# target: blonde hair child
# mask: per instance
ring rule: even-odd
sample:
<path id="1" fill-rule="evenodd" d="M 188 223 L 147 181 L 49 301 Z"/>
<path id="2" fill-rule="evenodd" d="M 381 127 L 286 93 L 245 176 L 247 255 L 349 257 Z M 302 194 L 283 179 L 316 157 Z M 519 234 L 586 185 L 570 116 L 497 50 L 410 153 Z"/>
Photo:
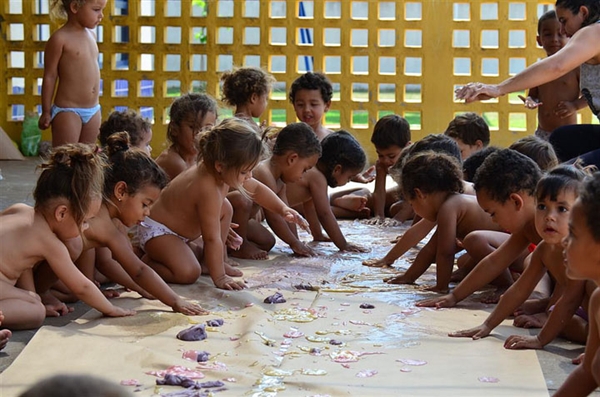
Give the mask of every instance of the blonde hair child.
<path id="1" fill-rule="evenodd" d="M 2 326 L 11 329 L 27 329 L 40 327 L 46 315 L 46 310 L 33 285 L 32 269 L 38 264 L 45 261 L 60 280 L 80 299 L 107 316 L 121 316 L 134 315 L 133 311 L 119 308 L 110 303 L 96 286 L 81 273 L 74 264 L 66 243 L 81 238 L 81 234 L 88 226 L 87 221 L 97 213 L 101 203 L 104 161 L 90 146 L 81 144 L 70 144 L 55 149 L 47 162 L 41 165 L 42 171 L 34 191 L 35 207 L 17 203 L 0 213 L 0 238 L 6 248 L 0 251 L 0 310 L 4 316 Z"/>

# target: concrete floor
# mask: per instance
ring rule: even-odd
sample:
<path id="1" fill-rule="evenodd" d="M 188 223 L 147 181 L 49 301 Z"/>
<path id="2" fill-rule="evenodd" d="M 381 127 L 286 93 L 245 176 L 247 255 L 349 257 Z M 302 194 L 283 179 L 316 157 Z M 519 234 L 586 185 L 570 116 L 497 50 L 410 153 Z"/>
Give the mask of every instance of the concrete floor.
<path id="1" fill-rule="evenodd" d="M 0 161 L 0 172 L 2 176 L 0 180 L 0 210 L 5 208 L 17 202 L 24 202 L 31 205 L 33 204 L 32 194 L 38 174 L 35 171 L 36 166 L 41 161 L 36 158 L 29 158 L 24 161 Z M 558 339 L 544 349 L 536 352 L 545 378 L 549 393 L 552 394 L 562 383 L 575 366 L 570 363 L 570 359 L 578 356 L 584 350 L 583 346 Z M 7 368 L 25 347 L 35 334 L 35 330 L 15 331 L 6 348 L 0 352 L 0 372 Z M 67 316 L 56 318 L 47 318 L 44 324 L 52 326 L 62 326 L 79 317 L 88 311 L 89 307 L 82 303 L 72 305 L 76 309 Z M 596 390 L 592 396 L 600 396 L 600 390 Z"/>

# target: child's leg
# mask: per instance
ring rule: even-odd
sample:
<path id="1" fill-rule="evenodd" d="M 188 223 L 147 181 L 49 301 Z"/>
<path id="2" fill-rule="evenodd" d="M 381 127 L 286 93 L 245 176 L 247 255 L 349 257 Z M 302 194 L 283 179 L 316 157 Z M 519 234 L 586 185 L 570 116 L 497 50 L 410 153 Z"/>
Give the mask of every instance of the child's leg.
<path id="1" fill-rule="evenodd" d="M 88 122 L 82 125 L 81 129 L 81 133 L 79 138 L 79 142 L 89 144 L 95 144 L 99 133 L 99 129 L 101 122 L 101 113 L 99 110 Z"/>
<path id="2" fill-rule="evenodd" d="M 67 143 L 75 143 L 80 142 L 80 140 L 82 129 L 82 124 L 81 117 L 77 114 L 73 112 L 59 112 L 53 119 L 51 123 L 52 133 L 52 143 L 53 147 L 61 146 Z"/>
<path id="3" fill-rule="evenodd" d="M 18 288 L 4 281 L 0 281 L 0 311 L 4 316 L 2 322 L 2 326 L 13 330 L 37 328 L 41 326 L 46 316 L 46 310 L 39 296 L 35 293 Z"/>
<path id="4" fill-rule="evenodd" d="M 145 247 L 146 254 L 142 260 L 155 270 L 166 282 L 182 284 L 193 284 L 197 280 L 201 273 L 201 269 L 199 261 L 194 253 L 187 244 L 179 236 L 167 234 L 153 238 L 146 242 Z"/>
<path id="5" fill-rule="evenodd" d="M 9 339 L 12 335 L 11 331 L 7 329 L 0 329 L 0 350 L 2 350 L 7 344 Z M 0 327 L 1 327 L 4 320 L 4 316 L 1 310 L 0 313 Z"/>
<path id="6" fill-rule="evenodd" d="M 354 189 L 333 193 L 330 198 L 330 203 L 333 213 L 336 218 L 362 218 L 370 216 L 369 202 L 371 197 L 371 192 L 367 189 L 361 188 L 359 189 Z"/>
<path id="7" fill-rule="evenodd" d="M 231 221 L 239 226 L 234 230 L 243 240 L 242 244 L 238 250 L 228 250 L 231 256 L 244 259 L 253 259 L 258 260 L 268 258 L 268 251 L 272 248 L 272 244 L 267 250 L 263 249 L 264 244 L 256 244 L 255 237 L 257 237 L 259 242 L 261 241 L 261 233 L 257 228 L 252 226 L 252 212 L 254 205 L 253 201 L 245 197 L 240 193 L 236 191 L 228 193 L 227 198 L 224 203 L 221 216 L 222 224 L 222 232 L 228 232 L 230 225 Z M 228 218 L 227 213 L 229 211 L 226 207 L 232 207 L 232 215 Z M 224 233 L 224 241 L 226 241 L 227 233 Z M 229 218 L 230 223 L 225 224 Z"/>
<path id="8" fill-rule="evenodd" d="M 392 204 L 389 209 L 389 213 L 390 217 L 402 223 L 408 220 L 413 219 L 415 215 L 414 211 L 409 203 L 403 200 L 399 200 Z"/>

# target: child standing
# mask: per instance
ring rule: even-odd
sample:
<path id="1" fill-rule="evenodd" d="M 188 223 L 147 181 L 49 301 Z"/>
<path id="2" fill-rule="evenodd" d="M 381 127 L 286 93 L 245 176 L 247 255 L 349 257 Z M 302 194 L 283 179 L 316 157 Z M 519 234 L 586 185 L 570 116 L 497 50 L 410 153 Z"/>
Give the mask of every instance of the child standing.
<path id="1" fill-rule="evenodd" d="M 201 131 L 211 128 L 215 123 L 218 115 L 216 102 L 210 95 L 202 93 L 188 93 L 174 100 L 169 110 L 170 120 L 167 129 L 167 140 L 171 143 L 170 147 L 163 151 L 156 159 L 157 164 L 166 172 L 170 179 L 174 179 L 178 175 L 195 164 L 198 153 L 197 144 L 197 138 Z"/>
<path id="2" fill-rule="evenodd" d="M 221 77 L 223 94 L 222 99 L 226 104 L 235 108 L 235 117 L 242 118 L 250 121 L 261 116 L 266 109 L 268 102 L 268 97 L 275 79 L 272 75 L 259 68 L 253 67 L 243 67 L 223 73 Z"/>
<path id="3" fill-rule="evenodd" d="M 305 123 L 292 123 L 283 128 L 277 135 L 271 158 L 263 161 L 253 171 L 253 177 L 271 189 L 284 203 L 288 203 L 286 184 L 296 182 L 303 178 L 304 174 L 315 166 L 321 154 L 321 145 L 310 127 Z M 235 230 L 244 240 L 239 250 L 232 250 L 230 255 L 242 258 L 257 259 L 263 259 L 276 242 L 273 236 L 260 222 L 256 221 L 253 216 L 261 209 L 237 190 L 228 194 L 228 198 L 233 206 L 233 222 L 240 226 Z M 275 234 L 290 246 L 295 254 L 302 256 L 312 256 L 316 253 L 308 246 L 299 240 L 295 225 L 289 224 L 278 214 L 265 210 L 264 214 L 267 222 Z"/>
<path id="4" fill-rule="evenodd" d="M 414 262 L 404 274 L 384 280 L 392 284 L 412 284 L 423 274 L 432 263 L 436 262 L 437 284 L 427 290 L 438 292 L 447 292 L 452 272 L 456 252 L 463 249 L 456 246 L 456 239 L 462 240 L 472 230 L 500 230 L 478 205 L 474 196 L 464 194 L 461 168 L 456 160 L 445 154 L 430 152 L 423 152 L 410 157 L 404 165 L 398 183 L 402 188 L 403 195 L 413 208 L 416 214 L 429 221 L 437 223 L 437 229 L 430 240 L 417 256 Z"/>
<path id="5" fill-rule="evenodd" d="M 330 206 L 327 191 L 328 186 L 333 187 L 342 186 L 346 184 L 362 170 L 366 162 L 366 156 L 361 146 L 350 133 L 342 130 L 330 134 L 321 141 L 322 154 L 315 168 L 308 170 L 303 178 L 296 182 L 287 185 L 288 199 L 292 206 L 302 205 L 306 217 L 309 223 L 314 241 L 332 241 L 341 250 L 359 252 L 367 252 L 365 248 L 347 242 L 341 231 Z M 327 233 L 328 237 L 323 236 L 322 226 Z"/>
<path id="6" fill-rule="evenodd" d="M 329 110 L 333 94 L 333 88 L 331 83 L 327 77 L 322 73 L 318 72 L 309 72 L 297 78 L 291 85 L 289 95 L 289 99 L 293 106 L 297 117 L 301 121 L 307 123 L 313 130 L 320 142 L 333 131 L 326 128 L 322 124 L 325 113 Z"/>
<path id="7" fill-rule="evenodd" d="M 128 316 L 135 312 L 114 306 L 104 296 L 99 289 L 78 270 L 71 259 L 71 254 L 65 242 L 80 238 L 82 231 L 88 227 L 87 221 L 97 213 L 101 203 L 104 162 L 89 145 L 71 144 L 55 149 L 48 162 L 42 165 L 42 171 L 33 194 L 35 201 L 34 209 L 22 203 L 14 205 L 0 213 L 0 239 L 6 248 L 0 251 L 0 310 L 3 314 L 2 326 L 11 329 L 27 329 L 40 327 L 46 315 L 46 310 L 39 297 L 35 292 L 32 270 L 38 264 L 45 261 L 56 275 L 77 297 L 107 316 Z"/>
<path id="8" fill-rule="evenodd" d="M 509 267 L 522 256 L 530 244 L 538 244 L 541 239 L 535 228 L 535 203 L 534 192 L 541 175 L 539 167 L 529 158 L 511 149 L 502 149 L 487 157 L 477 172 L 475 178 L 475 188 L 478 203 L 502 229 L 511 233 L 507 238 L 504 234 L 495 239 L 487 238 L 471 240 L 472 232 L 463 241 L 463 245 L 477 266 L 467 275 L 451 293 L 438 298 L 427 299 L 417 303 L 417 306 L 452 307 L 471 294 L 500 276 L 499 280 L 505 290 L 512 282 L 512 278 L 508 271 Z M 523 271 L 522 261 L 518 261 L 512 270 L 519 273 Z"/>
<path id="9" fill-rule="evenodd" d="M 569 214 L 577 197 L 580 184 L 586 174 L 572 166 L 559 166 L 541 178 L 536 187 L 536 202 L 535 223 L 536 229 L 543 240 L 536 248 L 527 267 L 517 280 L 502 296 L 497 306 L 483 324 L 471 329 L 451 333 L 450 336 L 478 339 L 485 337 L 524 302 L 544 275 L 548 271 L 556 283 L 555 292 L 547 309 L 549 316 L 541 321 L 543 328 L 537 336 L 510 336 L 503 346 L 508 349 L 541 348 L 560 335 L 578 343 L 585 343 L 587 322 L 579 316 L 573 316 L 583 301 L 588 302 L 589 297 L 585 297 L 585 281 L 567 279 L 564 263 L 562 241 L 568 234 Z"/>
<path id="10" fill-rule="evenodd" d="M 600 173 L 596 172 L 589 180 L 585 182 L 579 196 L 571 210 L 571 215 L 569 223 L 569 234 L 564 240 L 564 254 L 568 277 L 577 280 L 591 280 L 599 287 L 600 285 Z M 600 384 L 600 289 L 596 288 L 591 296 L 589 304 L 589 332 L 582 364 L 573 371 L 554 395 L 556 397 L 584 396 L 593 392 Z"/>
<path id="11" fill-rule="evenodd" d="M 151 123 L 137 114 L 134 110 L 129 109 L 124 111 L 114 111 L 109 115 L 108 119 L 101 124 L 99 137 L 100 145 L 103 147 L 107 145 L 108 138 L 114 133 L 121 132 L 127 132 L 132 146 L 142 149 L 150 156 L 152 149 L 150 145 L 153 136 Z"/>
<path id="12" fill-rule="evenodd" d="M 234 280 L 228 275 L 242 275 L 224 261 L 225 253 L 224 244 L 229 233 L 232 213 L 231 206 L 226 198 L 230 188 L 238 189 L 264 207 L 284 217 L 286 221 L 306 225 L 301 216 L 282 202 L 269 188 L 252 178 L 252 172 L 263 152 L 263 143 L 256 133 L 255 128 L 246 121 L 238 118 L 228 118 L 200 137 L 198 162 L 169 183 L 151 209 L 150 215 L 139 227 L 140 244 L 146 253 L 144 260 L 167 282 L 190 284 L 195 282 L 202 272 L 200 259 L 216 286 L 223 289 L 234 290 L 245 288 L 245 284 Z M 197 239 L 202 235 L 203 249 L 187 244 Z"/>
<path id="13" fill-rule="evenodd" d="M 538 126 L 534 135 L 547 141 L 552 131 L 561 126 L 577 124 L 577 111 L 587 106 L 585 98 L 580 96 L 579 79 L 579 68 L 575 68 L 557 79 L 530 89 L 527 98 L 518 95 L 528 109 L 538 109 Z M 550 10 L 541 16 L 538 22 L 538 34 L 536 38 L 537 44 L 541 46 L 549 58 L 565 46 L 568 40 L 566 33 L 561 29 L 561 25 L 557 18 L 555 10 Z"/>
<path id="14" fill-rule="evenodd" d="M 483 118 L 477 114 L 472 112 L 468 112 L 456 116 L 449 124 L 444 134 L 455 140 L 459 147 L 461 153 L 461 157 L 463 161 L 475 153 L 488 146 L 490 142 L 490 134 L 489 127 Z"/>
<path id="15" fill-rule="evenodd" d="M 107 0 L 51 0 L 50 14 L 68 21 L 51 36 L 46 45 L 44 53 L 44 71 L 41 96 L 42 106 L 42 113 L 39 120 L 39 127 L 46 130 L 52 123 L 52 143 L 54 147 L 67 143 L 95 143 L 99 130 L 101 119 L 99 100 L 100 76 L 98 61 L 99 53 L 95 33 L 91 30 L 96 28 L 102 19 Z"/>

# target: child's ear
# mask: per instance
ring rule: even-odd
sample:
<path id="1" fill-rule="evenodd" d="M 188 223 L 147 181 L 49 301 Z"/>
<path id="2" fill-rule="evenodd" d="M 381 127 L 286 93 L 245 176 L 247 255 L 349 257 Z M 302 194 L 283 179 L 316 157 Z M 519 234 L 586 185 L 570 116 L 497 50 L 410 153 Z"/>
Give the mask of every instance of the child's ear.
<path id="1" fill-rule="evenodd" d="M 422 192 L 419 188 L 415 188 L 414 191 L 416 197 L 420 199 L 424 199 L 426 196 L 426 194 Z"/>
<path id="2" fill-rule="evenodd" d="M 60 205 L 55 208 L 54 213 L 54 217 L 57 222 L 62 222 L 68 213 L 68 207 L 65 205 Z"/>
<path id="3" fill-rule="evenodd" d="M 71 13 L 76 14 L 79 9 L 79 6 L 76 1 L 71 1 L 69 5 L 69 10 L 70 8 Z"/>
<path id="4" fill-rule="evenodd" d="M 221 174 L 223 171 L 223 165 L 220 161 L 216 161 L 214 165 L 214 168 L 217 173 L 217 174 Z"/>
<path id="5" fill-rule="evenodd" d="M 342 173 L 343 170 L 341 165 L 339 164 L 337 164 L 332 171 L 332 175 L 337 175 L 341 173 Z"/>
<path id="6" fill-rule="evenodd" d="M 331 100 L 325 103 L 325 107 L 324 112 L 327 112 L 329 109 L 331 104 Z"/>
<path id="7" fill-rule="evenodd" d="M 480 140 L 476 140 L 475 146 L 479 149 L 478 150 L 484 149 L 483 148 L 484 146 L 482 141 Z"/>
<path id="8" fill-rule="evenodd" d="M 536 41 L 539 46 L 542 47 L 541 38 L 538 34 L 536 37 Z"/>
<path id="9" fill-rule="evenodd" d="M 258 94 L 257 93 L 253 93 L 250 98 L 250 101 L 248 101 L 252 104 L 256 103 L 260 99 Z"/>
<path id="10" fill-rule="evenodd" d="M 509 199 L 514 205 L 516 210 L 519 211 L 523 208 L 524 204 L 524 200 L 523 200 L 522 196 L 516 193 L 512 193 L 509 197 Z"/>
<path id="11" fill-rule="evenodd" d="M 124 181 L 120 181 L 115 184 L 115 185 L 113 189 L 113 193 L 116 199 L 120 202 L 128 192 L 127 185 Z"/>
<path id="12" fill-rule="evenodd" d="M 298 154 L 294 152 L 290 152 L 287 157 L 287 164 L 289 165 L 293 165 L 299 158 Z"/>

